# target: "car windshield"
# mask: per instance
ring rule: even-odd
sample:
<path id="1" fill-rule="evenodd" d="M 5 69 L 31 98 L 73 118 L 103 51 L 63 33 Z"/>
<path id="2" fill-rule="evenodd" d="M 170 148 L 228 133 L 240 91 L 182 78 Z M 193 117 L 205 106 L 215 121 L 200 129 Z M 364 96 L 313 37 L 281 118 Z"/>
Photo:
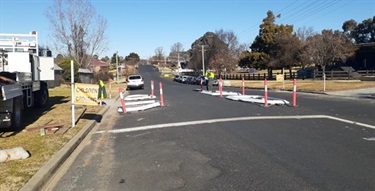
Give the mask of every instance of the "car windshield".
<path id="1" fill-rule="evenodd" d="M 130 76 L 129 78 L 130 80 L 141 79 L 141 76 Z"/>

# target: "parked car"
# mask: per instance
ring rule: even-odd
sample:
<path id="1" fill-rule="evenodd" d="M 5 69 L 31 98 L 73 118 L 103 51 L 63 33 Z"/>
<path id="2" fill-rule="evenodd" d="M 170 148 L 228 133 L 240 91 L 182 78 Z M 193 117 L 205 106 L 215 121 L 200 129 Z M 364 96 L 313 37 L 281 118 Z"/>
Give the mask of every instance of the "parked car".
<path id="1" fill-rule="evenodd" d="M 187 83 L 187 80 L 188 76 L 182 76 L 181 79 L 181 83 Z"/>
<path id="2" fill-rule="evenodd" d="M 198 77 L 193 77 L 192 82 L 191 83 L 195 85 L 201 84 L 200 83 L 200 78 Z"/>
<path id="3" fill-rule="evenodd" d="M 212 79 L 215 80 L 213 82 L 213 86 L 218 86 L 219 84 L 219 80 L 216 78 Z"/>
<path id="4" fill-rule="evenodd" d="M 181 76 L 179 75 L 175 75 L 173 81 L 179 82 L 177 81 L 179 81 Z"/>
<path id="5" fill-rule="evenodd" d="M 190 76 L 187 78 L 187 82 L 185 83 L 189 84 L 193 84 L 194 77 Z"/>
<path id="6" fill-rule="evenodd" d="M 196 76 L 194 81 L 196 82 L 193 84 L 200 85 L 201 81 L 202 78 L 202 84 L 205 85 L 206 81 L 206 77 L 202 76 L 198 76 L 197 78 Z"/>
<path id="7" fill-rule="evenodd" d="M 127 78 L 126 83 L 127 81 L 127 89 L 140 89 L 138 88 L 143 89 L 144 87 L 144 80 L 142 76 L 140 75 L 129 75 Z"/>
<path id="8" fill-rule="evenodd" d="M 251 68 L 246 71 L 250 73 L 255 73 L 257 70 L 255 68 Z"/>

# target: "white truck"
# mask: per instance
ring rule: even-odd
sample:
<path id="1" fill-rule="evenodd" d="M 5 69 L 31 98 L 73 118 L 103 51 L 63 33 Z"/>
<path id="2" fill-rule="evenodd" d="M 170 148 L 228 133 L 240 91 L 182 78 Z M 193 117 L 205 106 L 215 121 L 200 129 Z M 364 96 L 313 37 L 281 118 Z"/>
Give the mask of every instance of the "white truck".
<path id="1" fill-rule="evenodd" d="M 23 109 L 29 107 L 43 107 L 48 103 L 49 97 L 47 82 L 49 80 L 54 80 L 54 60 L 51 51 L 39 51 L 38 37 L 37 33 L 34 31 L 28 34 L 0 34 L 0 109 L 0 128 L 6 128 L 19 129 L 22 125 L 22 119 Z"/>

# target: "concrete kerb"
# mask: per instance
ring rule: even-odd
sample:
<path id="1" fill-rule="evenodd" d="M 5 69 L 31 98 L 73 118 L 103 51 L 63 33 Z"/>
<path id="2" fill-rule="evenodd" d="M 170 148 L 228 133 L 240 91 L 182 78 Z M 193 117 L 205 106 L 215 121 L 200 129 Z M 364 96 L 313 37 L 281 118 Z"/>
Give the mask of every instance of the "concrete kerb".
<path id="1" fill-rule="evenodd" d="M 82 141 L 97 123 L 95 119 L 85 124 L 83 128 L 66 144 L 58 152 L 53 155 L 51 159 L 44 164 L 38 171 L 19 191 L 37 191 L 41 190 L 43 186 L 47 183 L 50 178 L 57 170 L 66 160 Z M 111 105 L 107 105 L 97 113 L 103 117 L 105 113 L 110 109 Z M 115 102 L 120 98 L 117 96 L 114 102 Z"/>

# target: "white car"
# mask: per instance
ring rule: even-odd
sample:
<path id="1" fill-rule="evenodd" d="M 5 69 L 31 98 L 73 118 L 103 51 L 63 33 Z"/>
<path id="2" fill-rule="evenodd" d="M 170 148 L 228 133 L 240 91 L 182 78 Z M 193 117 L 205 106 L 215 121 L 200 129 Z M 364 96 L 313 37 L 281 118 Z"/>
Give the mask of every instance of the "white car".
<path id="1" fill-rule="evenodd" d="M 138 88 L 143 89 L 144 87 L 144 80 L 142 76 L 140 75 L 129 75 L 127 78 L 127 89 L 140 89 Z"/>

